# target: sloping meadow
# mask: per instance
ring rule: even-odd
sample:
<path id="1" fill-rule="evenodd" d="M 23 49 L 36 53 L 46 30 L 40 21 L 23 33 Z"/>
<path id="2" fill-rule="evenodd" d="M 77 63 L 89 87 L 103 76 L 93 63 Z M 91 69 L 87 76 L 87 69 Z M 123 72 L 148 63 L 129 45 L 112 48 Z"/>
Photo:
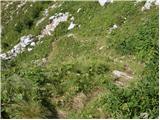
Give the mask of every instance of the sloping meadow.
<path id="1" fill-rule="evenodd" d="M 18 54 L 14 58 L 1 61 L 1 108 L 2 118 L 120 118 L 158 118 L 158 108 L 159 104 L 158 95 L 158 18 L 158 7 L 153 3 L 148 9 L 144 6 L 145 2 L 138 2 L 134 1 L 128 2 L 107 2 L 102 5 L 97 1 L 79 2 L 81 1 L 64 1 L 54 2 L 50 1 L 22 2 L 8 2 L 2 1 L 2 27 L 1 43 L 2 53 L 6 53 L 19 43 L 21 37 L 26 36 L 31 34 L 34 39 L 35 45 L 28 52 L 28 48 L 31 48 L 30 44 L 26 45 L 22 52 Z M 62 23 L 56 16 L 63 15 L 67 12 L 67 18 Z M 132 79 L 126 79 L 124 75 L 128 76 Z M 123 74 L 118 75 L 114 72 Z M 58 23 L 54 23 L 57 19 Z"/>

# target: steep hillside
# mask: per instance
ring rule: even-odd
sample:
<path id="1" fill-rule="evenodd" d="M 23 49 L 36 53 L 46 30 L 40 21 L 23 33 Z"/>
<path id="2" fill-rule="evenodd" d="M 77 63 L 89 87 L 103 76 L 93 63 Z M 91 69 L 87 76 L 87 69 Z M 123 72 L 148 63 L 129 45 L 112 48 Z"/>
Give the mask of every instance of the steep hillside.
<path id="1" fill-rule="evenodd" d="M 159 10 L 158 1 L 153 0 L 141 1 L 124 1 L 100 0 L 98 1 L 33 1 L 1 1 L 1 52 L 0 56 L 1 60 L 1 109 L 2 118 L 107 118 L 146 118 L 158 118 L 159 95 L 158 66 L 158 27 Z"/>

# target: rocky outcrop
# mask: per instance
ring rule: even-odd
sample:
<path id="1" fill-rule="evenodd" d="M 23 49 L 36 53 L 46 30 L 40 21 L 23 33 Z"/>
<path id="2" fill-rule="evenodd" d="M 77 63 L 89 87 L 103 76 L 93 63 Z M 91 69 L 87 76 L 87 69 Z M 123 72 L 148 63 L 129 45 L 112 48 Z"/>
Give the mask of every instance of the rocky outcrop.
<path id="1" fill-rule="evenodd" d="M 44 30 L 43 28 L 41 35 L 45 36 L 46 35 L 51 35 L 51 31 L 52 33 L 55 29 L 59 24 L 59 23 L 67 21 L 69 14 L 68 12 L 64 13 L 60 13 L 50 17 L 49 20 L 50 20 L 50 24 L 48 24 L 45 28 Z"/>
<path id="2" fill-rule="evenodd" d="M 160 0 L 147 0 L 141 10 L 143 11 L 148 10 L 155 4 L 155 5 L 159 5 Z"/>
<path id="3" fill-rule="evenodd" d="M 115 24 L 109 29 L 109 33 L 110 33 L 114 30 L 118 28 L 119 27 Z"/>
<path id="4" fill-rule="evenodd" d="M 12 49 L 5 53 L 1 53 L 0 56 L 1 59 L 3 60 L 7 60 L 11 59 L 15 57 L 19 54 L 25 51 L 25 49 L 27 46 L 31 46 L 26 50 L 30 52 L 31 50 L 32 52 L 33 47 L 37 46 L 36 45 L 36 43 L 35 39 L 37 38 L 33 38 L 33 37 L 30 33 L 29 35 L 23 36 L 20 38 L 20 42 L 12 48 Z M 40 35 L 36 36 L 39 39 L 37 40 L 41 40 L 44 37 L 48 35 L 51 35 L 51 31 L 52 33 L 58 25 L 62 22 L 68 21 L 67 20 L 69 16 L 69 13 L 67 12 L 65 13 L 61 13 L 54 15 L 56 16 L 52 16 L 48 19 L 50 20 L 50 24 L 46 25 L 46 27 L 42 30 Z M 72 26 L 71 26 L 72 28 L 74 27 Z"/>
<path id="5" fill-rule="evenodd" d="M 72 20 L 68 28 L 68 30 L 70 30 L 74 28 L 75 26 L 75 25 Z"/>
<path id="6" fill-rule="evenodd" d="M 35 40 L 31 34 L 30 34 L 26 36 L 22 36 L 20 39 L 20 42 L 16 45 L 9 51 L 5 53 L 0 54 L 0 58 L 4 60 L 6 60 L 11 59 L 15 57 L 19 54 L 23 52 L 28 45 L 29 45 Z"/>
<path id="7" fill-rule="evenodd" d="M 127 85 L 128 81 L 134 78 L 130 75 L 128 73 L 117 70 L 115 70 L 113 71 L 113 75 L 115 82 L 115 84 L 118 86 L 123 86 Z"/>
<path id="8" fill-rule="evenodd" d="M 115 71 L 114 69 L 113 74 L 115 78 L 116 79 L 121 78 L 128 79 L 132 79 L 134 77 L 129 76 L 127 73 L 116 70 Z"/>
<path id="9" fill-rule="evenodd" d="M 111 2 L 112 4 L 113 0 L 98 0 L 99 4 L 102 6 L 103 6 L 107 3 L 110 3 Z"/>

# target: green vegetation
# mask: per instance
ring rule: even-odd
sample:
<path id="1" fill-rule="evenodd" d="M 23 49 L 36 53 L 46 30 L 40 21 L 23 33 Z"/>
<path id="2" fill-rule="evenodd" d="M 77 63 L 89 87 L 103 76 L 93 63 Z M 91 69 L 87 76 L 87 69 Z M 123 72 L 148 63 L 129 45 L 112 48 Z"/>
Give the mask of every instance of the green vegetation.
<path id="1" fill-rule="evenodd" d="M 2 108 L 1 112 L 3 118 L 120 118 L 140 118 L 140 113 L 147 113 L 149 118 L 158 118 L 159 95 L 158 93 L 159 89 L 158 72 L 158 6 L 153 6 L 150 10 L 142 12 L 141 9 L 144 3 L 139 3 L 135 6 L 133 1 L 131 2 L 115 2 L 102 7 L 96 1 L 92 2 L 79 2 L 68 1 L 64 2 L 27 2 L 23 7 L 18 10 L 18 14 L 13 15 L 13 20 L 7 20 L 8 13 L 12 12 L 14 7 L 19 3 L 15 2 L 6 10 L 4 10 L 6 2 L 2 2 L 2 26 L 5 28 L 2 30 L 1 43 L 2 51 L 6 51 L 12 48 L 18 42 L 20 37 L 24 35 L 33 34 L 34 36 L 38 35 L 43 28 L 48 24 L 49 20 L 48 18 L 56 13 L 63 12 L 69 12 L 75 18 L 74 23 L 81 25 L 80 27 L 76 26 L 73 30 L 67 30 L 70 23 L 69 21 L 63 23 L 58 26 L 51 36 L 47 36 L 42 39 L 43 43 L 39 44 L 30 52 L 25 52 L 17 56 L 15 59 L 6 61 L 1 61 L 1 98 Z M 114 70 L 125 71 L 124 65 L 127 65 L 131 68 L 133 79 L 126 82 L 124 86 L 117 85 L 112 73 Z M 54 4 L 62 4 L 60 7 L 49 10 L 49 15 L 43 22 L 36 26 L 36 22 L 43 17 L 43 13 L 45 9 Z M 109 29 L 115 24 L 119 27 L 109 34 Z M 81 8 L 81 12 L 77 13 L 78 8 Z M 41 60 L 45 58 L 45 63 Z M 28 9 L 26 13 L 23 12 Z M 67 36 L 72 34 L 72 36 Z"/>

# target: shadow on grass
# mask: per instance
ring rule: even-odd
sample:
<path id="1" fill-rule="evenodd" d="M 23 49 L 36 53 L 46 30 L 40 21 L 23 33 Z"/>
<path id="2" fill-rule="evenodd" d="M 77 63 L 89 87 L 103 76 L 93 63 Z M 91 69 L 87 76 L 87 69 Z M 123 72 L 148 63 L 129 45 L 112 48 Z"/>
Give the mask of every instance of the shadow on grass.
<path id="1" fill-rule="evenodd" d="M 48 119 L 58 119 L 59 117 L 58 116 L 57 109 L 56 111 L 55 106 L 50 103 L 49 100 L 43 99 L 42 102 L 42 104 L 51 114 L 44 116 Z"/>
<path id="2" fill-rule="evenodd" d="M 9 119 L 9 115 L 4 111 L 2 111 L 1 114 L 0 118 L 3 119 Z"/>

